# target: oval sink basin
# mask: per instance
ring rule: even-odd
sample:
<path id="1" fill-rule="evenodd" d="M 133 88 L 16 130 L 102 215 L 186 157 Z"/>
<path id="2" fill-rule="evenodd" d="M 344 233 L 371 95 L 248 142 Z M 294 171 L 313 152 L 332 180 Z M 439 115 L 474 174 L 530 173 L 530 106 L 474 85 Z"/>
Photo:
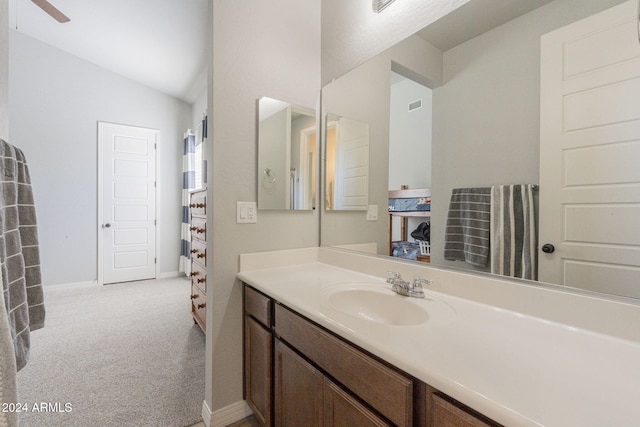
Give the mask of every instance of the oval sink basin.
<path id="1" fill-rule="evenodd" d="M 420 324 L 429 320 L 429 314 L 426 309 L 419 305 L 418 300 L 399 295 L 386 288 L 372 289 L 350 287 L 331 290 L 329 296 L 329 302 L 336 309 L 342 312 L 358 318 L 378 323 L 403 326 Z"/>

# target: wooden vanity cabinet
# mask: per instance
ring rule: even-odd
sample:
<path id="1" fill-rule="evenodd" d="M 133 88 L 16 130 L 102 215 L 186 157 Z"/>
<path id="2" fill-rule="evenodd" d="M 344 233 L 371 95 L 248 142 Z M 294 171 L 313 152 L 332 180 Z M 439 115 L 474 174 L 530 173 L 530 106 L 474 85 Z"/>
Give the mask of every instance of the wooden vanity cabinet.
<path id="1" fill-rule="evenodd" d="M 500 425 L 447 396 L 441 392 L 380 360 L 247 285 L 244 286 L 244 396 L 260 425 L 281 427 L 292 426 L 313 426 L 332 427 L 336 426 L 380 427 L 384 426 L 427 427 L 499 427 Z"/>
<path id="2" fill-rule="evenodd" d="M 272 414 L 273 344 L 273 336 L 271 330 L 271 308 L 272 304 L 271 299 L 249 287 L 244 286 L 243 298 L 244 314 L 243 318 L 244 326 L 244 398 L 252 410 L 257 421 L 264 426 L 272 426 Z"/>
<path id="3" fill-rule="evenodd" d="M 300 426 L 323 427 L 323 377 L 322 373 L 307 362 L 281 341 L 276 339 L 275 344 L 274 400 L 275 408 L 275 426 Z"/>
<path id="4" fill-rule="evenodd" d="M 414 379 L 390 367 L 302 317 L 280 304 L 275 304 L 275 334 L 311 361 L 328 376 L 334 379 L 356 396 L 395 425 L 410 427 L 414 425 L 413 414 L 413 395 Z"/>
<path id="5" fill-rule="evenodd" d="M 360 426 L 361 427 L 385 427 L 391 425 L 371 411 L 337 385 L 325 378 L 323 386 L 324 420 L 324 427 Z"/>
<path id="6" fill-rule="evenodd" d="M 347 426 L 370 427 L 386 427 L 391 425 L 361 403 L 346 391 L 332 381 L 283 342 L 276 338 L 275 343 L 275 387 L 274 392 L 275 414 L 275 426 L 305 426 L 330 427 Z"/>
<path id="7" fill-rule="evenodd" d="M 430 397 L 432 400 L 432 416 L 433 420 L 432 427 L 502 427 L 501 425 L 447 396 L 440 392 L 435 392 Z"/>

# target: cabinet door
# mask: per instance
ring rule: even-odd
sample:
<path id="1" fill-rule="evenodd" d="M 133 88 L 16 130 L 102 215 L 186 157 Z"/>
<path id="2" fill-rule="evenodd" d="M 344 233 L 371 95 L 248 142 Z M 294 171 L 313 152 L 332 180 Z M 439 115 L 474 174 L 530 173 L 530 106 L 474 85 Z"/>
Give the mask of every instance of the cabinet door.
<path id="1" fill-rule="evenodd" d="M 249 316 L 245 316 L 245 399 L 253 411 L 256 418 L 262 426 L 272 426 L 271 406 L 272 362 L 271 356 L 272 352 L 272 333 Z"/>
<path id="2" fill-rule="evenodd" d="M 356 400 L 325 377 L 324 384 L 324 427 L 350 427 L 354 426 L 363 427 L 384 427 L 392 426 Z"/>
<path id="3" fill-rule="evenodd" d="M 274 395 L 275 411 L 275 425 L 281 427 L 298 427 L 302 426 L 309 427 L 322 427 L 323 397 L 323 375 L 279 340 L 275 342 L 275 391 Z"/>
<path id="4" fill-rule="evenodd" d="M 500 425 L 488 419 L 481 414 L 473 413 L 469 410 L 463 408 L 446 398 L 442 397 L 437 393 L 433 395 L 433 426 L 442 427 L 496 427 Z"/>
<path id="5" fill-rule="evenodd" d="M 317 326 L 301 316 L 279 304 L 275 305 L 275 333 L 290 345 L 343 386 L 396 425 L 406 427 L 416 426 L 418 420 L 413 420 L 413 393 L 414 383 L 411 378 L 372 358 L 356 348 Z"/>

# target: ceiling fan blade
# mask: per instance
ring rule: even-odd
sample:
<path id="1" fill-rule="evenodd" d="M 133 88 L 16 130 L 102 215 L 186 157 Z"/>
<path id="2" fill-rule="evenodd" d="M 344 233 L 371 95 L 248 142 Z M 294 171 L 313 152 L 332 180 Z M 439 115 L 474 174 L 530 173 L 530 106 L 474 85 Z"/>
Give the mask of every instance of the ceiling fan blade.
<path id="1" fill-rule="evenodd" d="M 35 4 L 52 17 L 60 23 L 70 22 L 70 18 L 69 18 L 54 6 L 46 0 L 30 0 Z"/>

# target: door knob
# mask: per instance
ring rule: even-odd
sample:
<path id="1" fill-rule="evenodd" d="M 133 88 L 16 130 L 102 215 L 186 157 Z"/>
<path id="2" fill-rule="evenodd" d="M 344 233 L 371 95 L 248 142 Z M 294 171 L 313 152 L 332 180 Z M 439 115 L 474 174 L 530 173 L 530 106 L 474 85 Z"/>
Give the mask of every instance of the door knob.
<path id="1" fill-rule="evenodd" d="M 111 226 L 111 224 L 109 223 L 105 223 L 107 224 L 103 224 L 103 228 L 110 228 Z"/>
<path id="2" fill-rule="evenodd" d="M 548 244 L 544 244 L 541 249 L 545 253 L 552 253 L 556 250 L 555 249 L 554 245 L 547 243 Z"/>

